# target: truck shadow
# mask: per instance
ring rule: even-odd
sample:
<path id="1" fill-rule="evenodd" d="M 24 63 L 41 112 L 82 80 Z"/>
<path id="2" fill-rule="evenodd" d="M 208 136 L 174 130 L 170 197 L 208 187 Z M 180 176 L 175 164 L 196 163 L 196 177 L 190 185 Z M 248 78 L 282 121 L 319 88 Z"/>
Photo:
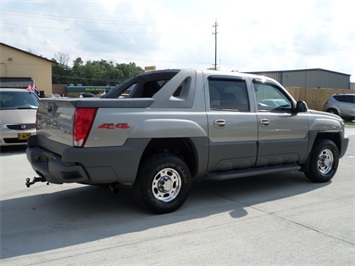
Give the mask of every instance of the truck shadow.
<path id="1" fill-rule="evenodd" d="M 10 156 L 16 154 L 22 154 L 26 152 L 27 145 L 18 145 L 14 146 L 1 146 L 0 149 L 0 157 L 5 156 Z"/>
<path id="2" fill-rule="evenodd" d="M 307 181 L 302 173 L 291 173 L 287 172 L 270 175 L 225 181 L 206 181 L 195 183 L 188 199 L 181 209 L 173 213 L 162 215 L 156 215 L 149 213 L 136 203 L 131 190 L 127 189 L 122 190 L 117 194 L 110 193 L 106 188 L 86 186 L 63 190 L 61 185 L 55 192 L 1 201 L 1 258 L 3 259 L 63 248 L 111 237 L 118 237 L 123 234 L 143 231 L 145 230 L 225 213 L 234 219 L 240 219 L 265 214 L 255 205 L 269 203 L 278 199 L 285 199 L 322 188 L 328 184 L 314 184 Z"/>

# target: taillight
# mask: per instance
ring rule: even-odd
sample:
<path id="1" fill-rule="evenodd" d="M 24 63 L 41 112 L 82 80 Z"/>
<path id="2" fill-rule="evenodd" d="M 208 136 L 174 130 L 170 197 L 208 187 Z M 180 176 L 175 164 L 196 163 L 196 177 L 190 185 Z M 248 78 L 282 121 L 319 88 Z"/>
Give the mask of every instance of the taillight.
<path id="1" fill-rule="evenodd" d="M 97 109 L 95 108 L 76 108 L 74 115 L 73 126 L 73 145 L 77 147 L 82 147 L 85 143 L 90 131 L 95 118 L 96 113 Z"/>

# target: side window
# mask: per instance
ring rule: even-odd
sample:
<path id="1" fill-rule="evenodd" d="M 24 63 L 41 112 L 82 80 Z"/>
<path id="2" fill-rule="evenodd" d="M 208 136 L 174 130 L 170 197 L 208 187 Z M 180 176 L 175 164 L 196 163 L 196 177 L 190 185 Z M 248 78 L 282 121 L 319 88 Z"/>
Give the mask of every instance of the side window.
<path id="1" fill-rule="evenodd" d="M 282 92 L 278 87 L 271 84 L 260 83 L 254 82 L 254 87 L 256 95 L 258 105 L 258 111 L 263 112 L 272 112 L 270 111 L 280 112 L 291 111 L 292 109 L 292 105 L 290 100 Z"/>
<path id="2" fill-rule="evenodd" d="M 333 97 L 335 98 L 335 99 L 341 102 L 350 103 L 355 103 L 355 94 L 354 96 L 350 95 L 337 95 Z"/>
<path id="3" fill-rule="evenodd" d="M 210 108 L 214 110 L 230 110 L 244 112 L 250 111 L 247 91 L 246 84 L 244 80 L 233 80 L 213 79 L 209 79 Z"/>
<path id="4" fill-rule="evenodd" d="M 188 96 L 189 90 L 191 86 L 191 80 L 192 80 L 190 76 L 184 79 L 175 91 L 173 95 L 173 97 L 184 99 Z"/>
<path id="5" fill-rule="evenodd" d="M 355 101 L 355 95 L 348 95 L 346 98 L 346 102 L 351 103 L 353 103 L 354 105 Z"/>

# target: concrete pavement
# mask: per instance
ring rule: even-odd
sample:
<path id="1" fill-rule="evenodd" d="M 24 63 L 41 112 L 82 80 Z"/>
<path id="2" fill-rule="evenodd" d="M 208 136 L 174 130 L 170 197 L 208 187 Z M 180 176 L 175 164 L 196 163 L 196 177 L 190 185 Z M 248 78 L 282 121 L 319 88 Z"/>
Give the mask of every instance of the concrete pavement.
<path id="1" fill-rule="evenodd" d="M 1 177 L 1 265 L 74 265 L 78 264 L 99 265 L 203 265 L 207 264 L 232 265 L 257 264 L 262 265 L 355 265 L 355 128 L 349 127 L 347 133 L 351 139 L 347 154 L 341 159 L 338 173 L 329 184 L 314 184 L 309 182 L 301 172 L 283 173 L 218 182 L 212 181 L 194 184 L 193 190 L 184 206 L 174 213 L 163 215 L 153 215 L 143 210 L 134 200 L 131 190 L 122 190 L 116 195 L 103 188 L 78 185 L 48 185 L 37 183 L 29 189 L 24 186 L 25 178 L 35 176 L 27 161 L 23 149 L 10 149 L 2 152 L 0 157 Z"/>

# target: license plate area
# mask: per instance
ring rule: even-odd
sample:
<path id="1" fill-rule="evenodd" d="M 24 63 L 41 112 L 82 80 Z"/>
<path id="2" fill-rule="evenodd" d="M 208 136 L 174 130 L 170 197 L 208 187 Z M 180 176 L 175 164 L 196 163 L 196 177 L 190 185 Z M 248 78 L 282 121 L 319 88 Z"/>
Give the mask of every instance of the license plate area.
<path id="1" fill-rule="evenodd" d="M 18 139 L 21 140 L 28 140 L 28 139 L 31 134 L 32 133 L 18 133 Z"/>

